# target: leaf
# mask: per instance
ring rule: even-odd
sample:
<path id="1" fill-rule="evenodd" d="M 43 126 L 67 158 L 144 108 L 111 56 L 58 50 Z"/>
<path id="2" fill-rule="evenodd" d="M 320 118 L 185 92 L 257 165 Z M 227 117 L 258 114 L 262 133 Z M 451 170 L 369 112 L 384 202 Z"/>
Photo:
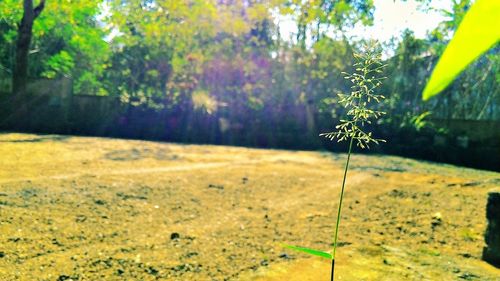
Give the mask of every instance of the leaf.
<path id="1" fill-rule="evenodd" d="M 500 1 L 496 0 L 477 0 L 464 17 L 455 34 L 439 60 L 423 92 L 423 100 L 427 100 L 431 97 L 436 95 L 443 90 L 472 62 L 500 40 L 500 29 L 498 25 L 498 19 L 500 19 Z"/>
<path id="2" fill-rule="evenodd" d="M 308 248 L 295 246 L 289 245 L 282 245 L 287 248 L 305 253 L 312 255 L 321 257 L 329 259 L 332 259 L 332 255 L 326 252 L 316 250 Z"/>

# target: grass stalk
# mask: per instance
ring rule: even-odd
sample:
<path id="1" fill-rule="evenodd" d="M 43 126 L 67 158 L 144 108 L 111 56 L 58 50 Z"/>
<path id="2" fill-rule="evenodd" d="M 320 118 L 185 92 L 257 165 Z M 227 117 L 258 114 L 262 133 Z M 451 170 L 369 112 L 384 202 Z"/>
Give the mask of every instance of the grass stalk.
<path id="1" fill-rule="evenodd" d="M 341 212 L 344 194 L 345 189 L 345 185 L 350 159 L 354 137 L 351 137 L 349 146 L 348 155 L 345 167 L 342 185 L 339 202 L 338 208 L 337 219 L 335 228 L 334 239 L 332 255 L 331 274 L 331 281 L 335 280 L 334 279 L 334 276 L 335 258 L 337 246 L 339 228 L 341 216 Z"/>
<path id="2" fill-rule="evenodd" d="M 330 259 L 331 263 L 331 281 L 334 281 L 334 272 L 335 268 L 336 252 L 338 245 L 338 235 L 346 181 L 353 144 L 356 140 L 356 145 L 362 149 L 369 148 L 370 143 L 386 142 L 382 139 L 377 139 L 373 137 L 371 132 L 365 130 L 363 127 L 385 114 L 384 112 L 377 109 L 378 103 L 385 99 L 383 95 L 376 93 L 375 89 L 381 86 L 383 78 L 376 75 L 383 72 L 382 70 L 385 66 L 381 60 L 381 54 L 375 43 L 371 46 L 367 46 L 366 54 L 354 54 L 356 62 L 353 66 L 355 72 L 351 74 L 343 72 L 345 79 L 350 81 L 353 85 L 349 94 L 338 93 L 339 98 L 338 102 L 346 109 L 346 117 L 340 120 L 340 124 L 336 125 L 336 130 L 328 133 L 323 133 L 319 135 L 331 140 L 337 139 L 338 142 L 349 140 L 349 148 L 343 178 L 341 191 L 339 201 L 337 217 L 333 239 L 333 249 L 331 253 L 304 247 L 288 245 L 283 245 L 285 247 L 308 254 L 324 258 Z M 370 106 L 377 106 L 373 110 Z"/>

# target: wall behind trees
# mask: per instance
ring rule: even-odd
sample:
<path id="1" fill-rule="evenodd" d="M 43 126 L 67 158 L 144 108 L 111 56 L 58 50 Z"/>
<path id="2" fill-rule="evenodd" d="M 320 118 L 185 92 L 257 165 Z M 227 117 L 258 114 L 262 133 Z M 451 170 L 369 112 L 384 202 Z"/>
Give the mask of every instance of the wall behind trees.
<path id="1" fill-rule="evenodd" d="M 211 112 L 193 107 L 188 111 L 180 105 L 171 108 L 155 109 L 144 105 L 133 106 L 112 96 L 82 95 L 73 95 L 72 81 L 67 79 L 36 81 L 28 87 L 32 93 L 32 97 L 36 102 L 22 119 L 13 119 L 5 113 L 10 111 L 2 109 L 0 130 L 17 130 L 40 133 L 51 133 L 133 138 L 188 143 L 205 143 L 269 148 L 325 150 L 344 152 L 346 148 L 344 143 L 331 142 L 320 138 L 318 134 L 332 128 L 339 120 L 332 118 L 330 112 L 314 112 L 312 133 L 308 133 L 309 128 L 307 110 L 304 106 L 291 106 L 281 110 L 268 111 L 264 109 L 229 113 L 222 111 Z M 363 153 L 385 153 L 499 171 L 500 165 L 500 135 L 500 121 L 444 119 L 427 119 L 424 125 L 412 123 L 405 125 L 392 119 L 376 126 L 372 129 L 376 135 L 388 140 L 387 143 L 372 147 L 369 151 L 363 150 L 357 151 Z M 238 117 L 232 119 L 231 114 Z"/>

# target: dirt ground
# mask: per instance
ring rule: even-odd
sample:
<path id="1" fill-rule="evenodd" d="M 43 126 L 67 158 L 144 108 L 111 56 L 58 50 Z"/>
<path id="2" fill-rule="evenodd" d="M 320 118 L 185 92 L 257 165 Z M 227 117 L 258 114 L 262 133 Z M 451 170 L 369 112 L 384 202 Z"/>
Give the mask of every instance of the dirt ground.
<path id="1" fill-rule="evenodd" d="M 284 243 L 326 250 L 330 249 L 342 171 L 346 155 L 315 152 L 301 152 L 198 145 L 186 145 L 114 139 L 18 134 L 1 134 L 0 139 L 0 280 L 246 280 L 250 281 L 277 280 L 329 280 L 329 262 L 281 248 Z M 342 245 L 337 252 L 337 280 L 500 280 L 500 270 L 480 260 L 484 241 L 486 193 L 500 184 L 500 174 L 416 161 L 397 157 L 354 155 L 348 181 L 339 239 Z"/>

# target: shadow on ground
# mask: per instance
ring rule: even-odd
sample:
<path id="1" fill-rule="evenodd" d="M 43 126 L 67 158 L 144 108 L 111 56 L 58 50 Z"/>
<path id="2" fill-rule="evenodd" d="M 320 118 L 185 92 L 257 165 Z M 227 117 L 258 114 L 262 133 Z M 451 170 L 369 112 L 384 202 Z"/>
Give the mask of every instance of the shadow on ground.
<path id="1" fill-rule="evenodd" d="M 58 141 L 62 142 L 66 141 L 71 138 L 70 136 L 52 135 L 42 135 L 34 137 L 27 138 L 23 138 L 20 134 L 18 138 L 10 139 L 0 139 L 0 143 L 32 143 L 47 142 Z M 13 134 L 7 133 L 0 133 L 0 137 L 4 135 L 11 135 Z"/>

